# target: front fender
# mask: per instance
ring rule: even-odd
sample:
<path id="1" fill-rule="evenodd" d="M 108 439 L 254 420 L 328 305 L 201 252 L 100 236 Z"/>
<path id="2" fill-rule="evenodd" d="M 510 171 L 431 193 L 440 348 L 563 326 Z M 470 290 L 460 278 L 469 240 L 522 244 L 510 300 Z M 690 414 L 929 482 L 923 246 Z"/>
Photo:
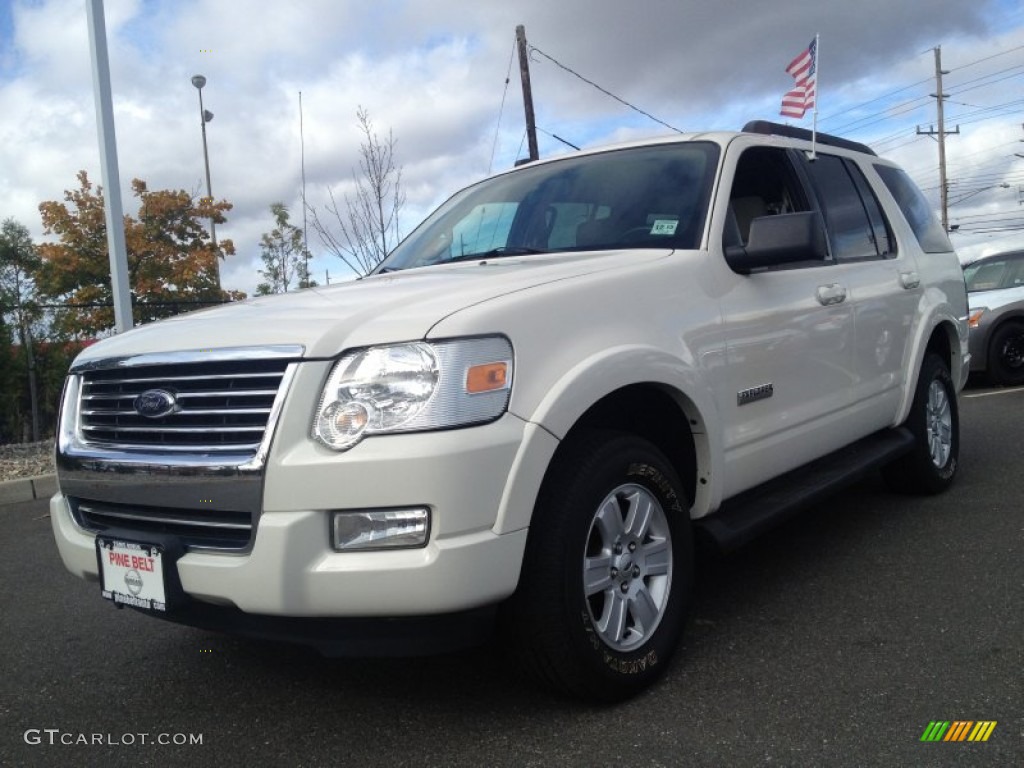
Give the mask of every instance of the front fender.
<path id="1" fill-rule="evenodd" d="M 721 498 L 721 481 L 711 467 L 721 466 L 722 448 L 721 435 L 715 403 L 703 372 L 687 365 L 685 361 L 652 347 L 623 345 L 607 348 L 582 359 L 568 369 L 553 383 L 529 413 L 514 413 L 539 428 L 524 443 L 510 475 L 496 527 L 499 532 L 511 531 L 528 525 L 539 488 L 556 446 L 589 409 L 608 395 L 623 388 L 639 384 L 660 386 L 677 403 L 687 418 L 694 439 L 698 470 L 697 492 L 691 515 L 699 517 L 716 508 Z M 538 454 L 544 456 L 543 463 L 537 461 Z"/>

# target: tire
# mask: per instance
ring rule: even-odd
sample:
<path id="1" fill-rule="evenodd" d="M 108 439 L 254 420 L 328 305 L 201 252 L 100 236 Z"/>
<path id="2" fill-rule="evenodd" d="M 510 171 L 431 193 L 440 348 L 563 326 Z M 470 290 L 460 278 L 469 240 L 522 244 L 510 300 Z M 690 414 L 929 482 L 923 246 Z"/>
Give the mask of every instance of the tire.
<path id="1" fill-rule="evenodd" d="M 1006 386 L 1014 386 L 1024 384 L 1024 323 L 1017 320 L 1009 320 L 996 327 L 992 333 L 989 345 L 988 360 L 989 375 L 995 383 Z"/>
<path id="2" fill-rule="evenodd" d="M 958 470 L 959 432 L 959 420 L 956 390 L 946 366 L 938 355 L 927 353 L 922 364 L 911 409 L 904 426 L 909 429 L 915 440 L 910 452 L 883 469 L 883 474 L 889 486 L 898 492 L 921 495 L 937 494 L 950 486 Z"/>
<path id="3" fill-rule="evenodd" d="M 545 479 L 533 517 L 519 587 L 509 606 L 507 627 L 517 656 L 528 674 L 543 685 L 561 693 L 595 702 L 616 702 L 640 692 L 662 675 L 679 642 L 692 587 L 692 535 L 686 494 L 670 463 L 651 443 L 626 433 L 593 431 L 564 446 Z"/>

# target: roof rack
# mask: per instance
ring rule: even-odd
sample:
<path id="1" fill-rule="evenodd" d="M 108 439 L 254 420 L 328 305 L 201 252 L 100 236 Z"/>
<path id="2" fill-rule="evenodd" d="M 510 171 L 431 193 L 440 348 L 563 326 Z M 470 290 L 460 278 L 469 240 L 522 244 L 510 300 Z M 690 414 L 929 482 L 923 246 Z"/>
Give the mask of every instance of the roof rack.
<path id="1" fill-rule="evenodd" d="M 806 129 L 762 120 L 753 120 L 744 125 L 742 131 L 748 133 L 753 133 L 769 135 L 775 135 L 812 141 L 812 132 Z M 816 142 L 823 145 L 838 147 L 877 156 L 876 152 L 867 145 L 838 137 L 829 134 L 818 132 L 815 138 Z"/>

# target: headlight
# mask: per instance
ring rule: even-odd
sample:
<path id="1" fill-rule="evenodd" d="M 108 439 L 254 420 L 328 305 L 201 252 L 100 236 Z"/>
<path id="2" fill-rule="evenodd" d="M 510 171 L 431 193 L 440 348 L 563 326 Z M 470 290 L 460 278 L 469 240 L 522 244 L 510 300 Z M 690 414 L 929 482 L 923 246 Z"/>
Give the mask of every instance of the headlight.
<path id="1" fill-rule="evenodd" d="M 350 448 L 366 435 L 450 428 L 493 421 L 504 412 L 508 403 L 512 378 L 513 358 L 511 344 L 504 337 L 484 337 L 436 342 L 416 342 L 373 347 L 346 353 L 333 367 L 322 393 L 312 428 L 312 436 L 329 448 L 340 451 Z"/>
<path id="2" fill-rule="evenodd" d="M 988 311 L 987 307 L 980 307 L 970 311 L 968 321 L 969 328 L 977 328 L 984 313 Z"/>

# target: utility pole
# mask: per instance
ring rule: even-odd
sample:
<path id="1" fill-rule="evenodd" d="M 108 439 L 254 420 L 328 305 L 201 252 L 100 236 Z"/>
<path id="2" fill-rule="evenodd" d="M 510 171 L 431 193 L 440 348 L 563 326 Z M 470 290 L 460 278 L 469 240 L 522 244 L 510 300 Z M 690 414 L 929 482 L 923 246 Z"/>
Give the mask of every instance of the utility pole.
<path id="1" fill-rule="evenodd" d="M 1018 205 L 1024 205 L 1024 186 L 1018 186 Z M 1024 154 L 1018 153 L 1014 153 L 1015 157 L 1024 158 Z M 1022 129 L 1024 129 L 1024 123 L 1021 124 Z M 1024 139 L 1020 139 L 1019 141 L 1024 142 Z"/>
<path id="2" fill-rule="evenodd" d="M 946 172 L 945 135 L 959 134 L 959 124 L 954 131 L 945 132 L 944 113 L 944 101 L 948 96 L 943 93 L 942 76 L 949 73 L 941 69 L 941 46 L 936 46 L 934 49 L 936 88 L 936 93 L 929 94 L 937 100 L 937 131 L 930 126 L 929 131 L 924 131 L 918 126 L 916 131 L 918 135 L 927 135 L 937 138 L 939 157 L 940 191 L 941 220 L 944 231 L 949 232 L 948 213 L 948 185 Z"/>
<path id="3" fill-rule="evenodd" d="M 529 163 L 539 159 L 533 102 L 528 59 L 527 44 L 525 34 L 525 29 L 523 25 L 516 25 L 516 37 L 523 94 L 529 154 Z"/>

